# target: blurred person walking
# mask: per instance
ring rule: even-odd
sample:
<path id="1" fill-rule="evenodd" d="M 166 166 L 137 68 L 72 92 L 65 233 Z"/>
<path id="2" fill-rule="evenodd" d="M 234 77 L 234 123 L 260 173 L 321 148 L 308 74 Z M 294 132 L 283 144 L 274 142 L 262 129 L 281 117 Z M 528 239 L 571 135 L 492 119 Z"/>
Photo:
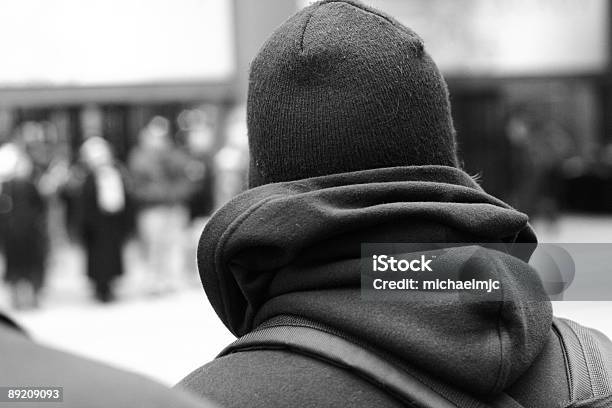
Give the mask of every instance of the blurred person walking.
<path id="1" fill-rule="evenodd" d="M 2 246 L 5 258 L 5 274 L 4 279 L 10 287 L 13 306 L 17 309 L 24 309 L 37 307 L 39 303 L 39 295 L 44 283 L 45 267 L 48 244 L 46 210 L 46 206 L 43 198 L 32 179 L 33 164 L 23 149 L 13 143 L 2 146 L 0 153 L 0 210 L 0 242 Z"/>
<path id="2" fill-rule="evenodd" d="M 122 174 L 122 170 L 115 162 L 110 146 L 105 140 L 99 137 L 92 137 L 85 141 L 81 147 L 80 153 L 88 171 L 82 188 L 78 210 L 79 214 L 79 223 L 87 258 L 87 274 L 94 286 L 96 298 L 102 302 L 108 302 L 113 300 L 114 296 L 112 284 L 115 279 L 124 273 L 123 249 L 130 227 L 129 197 L 127 191 L 126 177 Z"/>
<path id="3" fill-rule="evenodd" d="M 512 189 L 510 199 L 512 205 L 524 212 L 537 221 L 543 221 L 545 226 L 550 230 L 554 230 L 558 221 L 563 188 L 562 175 L 562 165 L 572 150 L 570 137 L 561 125 L 550 119 L 531 119 L 523 112 L 517 112 L 510 117 L 506 127 L 506 135 L 510 144 Z"/>
<path id="4" fill-rule="evenodd" d="M 215 208 L 216 200 L 215 189 L 216 171 L 212 152 L 215 140 L 214 128 L 209 113 L 200 108 L 183 112 L 179 117 L 184 133 L 184 149 L 187 159 L 186 174 L 191 184 L 191 191 L 187 202 L 189 214 L 189 225 L 186 231 L 184 253 L 185 265 L 192 264 L 196 254 L 198 238 L 201 232 Z M 195 270 L 191 268 L 185 268 L 187 282 L 199 284 Z"/>
<path id="5" fill-rule="evenodd" d="M 184 243 L 188 217 L 186 205 L 193 187 L 187 175 L 188 157 L 174 146 L 169 137 L 169 121 L 159 116 L 152 119 L 148 125 L 141 131 L 138 144 L 131 153 L 129 160 L 129 167 L 133 182 L 133 191 L 138 207 L 137 222 L 139 237 L 143 246 L 147 267 L 152 279 L 150 286 L 150 294 L 158 294 L 175 289 L 184 266 Z"/>
<path id="6" fill-rule="evenodd" d="M 189 159 L 186 169 L 186 173 L 192 187 L 188 202 L 190 221 L 205 219 L 210 216 L 215 206 L 215 193 L 214 189 L 215 181 L 215 170 L 213 165 L 212 148 L 214 139 L 213 130 L 210 128 L 199 128 L 190 130 L 187 134 L 186 147 L 186 152 Z"/>
<path id="7" fill-rule="evenodd" d="M 235 108 L 229 116 L 227 125 L 226 140 L 225 144 L 217 153 L 214 158 L 214 162 L 217 175 L 215 187 L 217 201 L 215 206 L 220 207 L 247 188 L 247 178 L 249 158 L 247 131 L 247 125 L 245 120 L 246 114 L 246 106 L 242 105 Z"/>

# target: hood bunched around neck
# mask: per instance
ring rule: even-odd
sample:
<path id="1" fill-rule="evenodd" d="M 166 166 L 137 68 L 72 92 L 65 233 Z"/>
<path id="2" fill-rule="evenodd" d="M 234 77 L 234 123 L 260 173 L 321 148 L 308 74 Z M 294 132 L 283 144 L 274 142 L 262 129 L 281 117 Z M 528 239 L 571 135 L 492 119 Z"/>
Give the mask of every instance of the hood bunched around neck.
<path id="1" fill-rule="evenodd" d="M 486 266 L 506 287 L 503 300 L 498 302 L 462 303 L 441 301 L 406 303 L 364 302 L 360 295 L 360 244 L 367 242 L 464 242 L 535 243 L 536 239 L 526 216 L 486 193 L 465 173 L 453 167 L 439 166 L 415 166 L 375 169 L 265 185 L 244 192 L 219 210 L 204 229 L 198 250 L 198 266 L 207 296 L 222 321 L 237 336 L 243 335 L 268 319 L 283 314 L 302 316 L 338 329 L 408 364 L 480 395 L 494 395 L 511 385 L 532 363 L 543 347 L 551 327 L 552 315 L 550 302 L 539 300 L 545 297 L 538 277 L 523 260 L 496 251 L 495 260 Z"/>

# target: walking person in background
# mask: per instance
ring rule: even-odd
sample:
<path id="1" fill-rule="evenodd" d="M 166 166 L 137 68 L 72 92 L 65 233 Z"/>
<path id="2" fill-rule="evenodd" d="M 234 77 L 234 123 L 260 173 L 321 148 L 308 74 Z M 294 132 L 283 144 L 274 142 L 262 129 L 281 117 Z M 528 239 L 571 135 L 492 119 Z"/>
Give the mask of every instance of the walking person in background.
<path id="1" fill-rule="evenodd" d="M 43 286 L 47 251 L 47 234 L 46 205 L 32 178 L 32 162 L 23 149 L 13 143 L 2 146 L 0 156 L 0 163 L 2 167 L 0 178 L 0 234 L 5 260 L 6 269 L 4 278 L 10 287 L 13 306 L 17 309 L 25 309 L 38 307 L 39 301 L 39 295 Z"/>
<path id="2" fill-rule="evenodd" d="M 187 214 L 186 203 L 192 191 L 192 184 L 187 176 L 187 168 L 188 160 L 185 154 L 175 147 L 169 137 L 169 123 L 165 118 L 157 116 L 141 132 L 138 145 L 134 149 L 129 159 L 129 167 L 133 182 L 133 190 L 139 211 L 137 218 L 138 233 L 143 246 L 147 268 L 152 278 L 150 290 L 152 294 L 158 294 L 175 289 L 184 265 L 184 234 L 187 224 Z"/>
<path id="3" fill-rule="evenodd" d="M 200 231 L 204 221 L 210 216 L 214 209 L 215 205 L 215 193 L 214 189 L 215 181 L 215 172 L 213 161 L 212 151 L 215 139 L 213 126 L 205 121 L 201 120 L 192 124 L 185 134 L 185 149 L 187 161 L 186 170 L 186 174 L 192 186 L 188 200 L 189 214 L 190 222 L 197 223 Z"/>
<path id="4" fill-rule="evenodd" d="M 94 286 L 96 298 L 102 302 L 112 301 L 114 297 L 112 284 L 114 280 L 124 272 L 123 255 L 123 249 L 130 227 L 130 219 L 129 202 L 125 178 L 115 161 L 109 144 L 103 139 L 99 137 L 92 137 L 85 141 L 80 149 L 81 157 L 88 170 L 82 189 L 79 208 L 79 217 L 83 243 L 87 258 L 87 274 Z"/>
<path id="5" fill-rule="evenodd" d="M 216 200 L 215 192 L 216 172 L 214 167 L 213 150 L 215 139 L 215 130 L 210 113 L 202 109 L 194 109 L 189 111 L 185 111 L 179 118 L 183 132 L 184 150 L 187 159 L 186 164 L 186 174 L 191 186 L 191 192 L 188 198 L 189 224 L 185 232 L 184 265 L 191 265 L 196 255 L 198 238 L 201 232 L 215 208 Z M 185 278 L 187 282 L 199 285 L 199 281 L 192 268 L 185 268 Z"/>
<path id="6" fill-rule="evenodd" d="M 247 125 L 245 120 L 246 112 L 246 107 L 241 105 L 235 108 L 228 117 L 227 126 L 227 138 L 224 145 L 217 153 L 214 158 L 215 169 L 217 174 L 215 188 L 216 206 L 220 207 L 247 188 L 247 178 L 249 158 L 249 153 L 247 133 Z"/>

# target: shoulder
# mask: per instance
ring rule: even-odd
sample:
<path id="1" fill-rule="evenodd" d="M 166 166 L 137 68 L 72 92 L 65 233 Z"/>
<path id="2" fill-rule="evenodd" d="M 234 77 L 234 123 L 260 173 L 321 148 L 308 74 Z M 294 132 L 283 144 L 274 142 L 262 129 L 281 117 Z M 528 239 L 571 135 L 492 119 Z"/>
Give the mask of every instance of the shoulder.
<path id="1" fill-rule="evenodd" d="M 226 407 L 294 407 L 298 400 L 303 407 L 336 407 L 341 406 L 366 407 L 397 407 L 401 405 L 380 389 L 357 376 L 343 369 L 303 355 L 281 350 L 262 350 L 258 351 L 240 352 L 219 358 L 199 368 L 184 378 L 177 386 L 213 400 Z"/>
<path id="2" fill-rule="evenodd" d="M 561 406 L 562 401 L 581 401 L 608 395 L 612 389 L 612 344 L 608 338 L 597 330 L 585 327 L 575 322 L 560 318 L 555 318 L 552 329 L 545 347 L 527 372 L 513 384 L 507 392 L 524 404 L 532 403 L 536 406 L 544 408 Z"/>

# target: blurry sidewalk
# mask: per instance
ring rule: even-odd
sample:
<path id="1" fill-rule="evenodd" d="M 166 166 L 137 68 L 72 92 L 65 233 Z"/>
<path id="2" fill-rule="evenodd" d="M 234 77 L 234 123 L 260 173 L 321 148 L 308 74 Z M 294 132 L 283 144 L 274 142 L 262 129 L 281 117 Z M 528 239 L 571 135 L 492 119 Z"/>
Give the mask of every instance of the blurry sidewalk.
<path id="1" fill-rule="evenodd" d="M 612 243 L 612 215 L 607 216 L 595 215 L 586 215 L 575 214 L 571 215 L 562 215 L 557 223 L 553 225 L 535 220 L 532 224 L 537 233 L 538 241 L 542 243 Z"/>
<path id="2" fill-rule="evenodd" d="M 132 246 L 126 252 L 127 275 L 122 279 L 118 288 L 118 302 L 106 305 L 92 301 L 91 290 L 83 273 L 81 252 L 73 247 L 65 247 L 56 254 L 50 272 L 41 310 L 9 312 L 38 340 L 46 344 L 144 374 L 168 384 L 174 384 L 191 371 L 213 358 L 233 337 L 219 320 L 208 302 L 199 282 L 195 260 L 185 273 L 185 281 L 182 289 L 163 296 L 151 296 L 146 294 L 146 274 L 138 257 L 136 248 Z M 541 242 L 612 242 L 612 217 L 599 217 L 572 215 L 563 217 L 558 225 L 551 227 L 535 223 Z M 595 327 L 612 338 L 612 302 L 555 302 L 554 308 L 557 315 L 575 320 L 583 325 Z M 2 292 L 0 300 L 6 308 L 6 296 Z"/>
<path id="3" fill-rule="evenodd" d="M 9 309 L 8 294 L 4 287 L 0 287 L 0 309 L 5 310 L 23 326 L 33 338 L 45 344 L 150 376 L 167 384 L 174 384 L 191 371 L 213 358 L 233 337 L 220 321 L 207 300 L 199 280 L 194 256 L 192 267 L 187 268 L 178 290 L 160 295 L 151 295 L 148 290 L 150 283 L 139 256 L 137 246 L 131 243 L 126 250 L 126 275 L 117 281 L 117 302 L 102 304 L 94 300 L 92 289 L 84 272 L 84 255 L 77 246 L 64 246 L 57 250 L 50 262 L 46 286 L 43 291 L 40 309 L 28 311 L 17 311 Z"/>

